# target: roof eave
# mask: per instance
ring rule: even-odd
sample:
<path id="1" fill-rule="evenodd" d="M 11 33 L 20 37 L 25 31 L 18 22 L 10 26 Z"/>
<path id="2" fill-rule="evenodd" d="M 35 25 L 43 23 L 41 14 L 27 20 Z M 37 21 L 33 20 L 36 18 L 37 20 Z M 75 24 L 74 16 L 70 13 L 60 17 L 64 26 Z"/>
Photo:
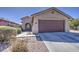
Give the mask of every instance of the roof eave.
<path id="1" fill-rule="evenodd" d="M 60 13 L 64 15 L 65 16 L 70 19 L 75 19 L 73 18 L 69 15 L 60 10 L 55 7 L 50 7 L 52 8 L 49 8 L 40 12 L 32 14 L 31 16 L 34 16 L 39 14 L 45 11 L 50 10 L 55 10 Z"/>

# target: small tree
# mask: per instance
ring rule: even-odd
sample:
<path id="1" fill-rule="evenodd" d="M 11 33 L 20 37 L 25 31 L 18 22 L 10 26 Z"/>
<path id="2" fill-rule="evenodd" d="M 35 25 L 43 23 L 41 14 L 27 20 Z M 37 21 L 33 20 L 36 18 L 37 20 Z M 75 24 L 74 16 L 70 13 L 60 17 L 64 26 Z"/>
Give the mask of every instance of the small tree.
<path id="1" fill-rule="evenodd" d="M 73 20 L 70 20 L 69 23 L 70 27 L 73 29 L 77 30 L 77 28 L 79 25 L 79 20 L 77 19 Z"/>

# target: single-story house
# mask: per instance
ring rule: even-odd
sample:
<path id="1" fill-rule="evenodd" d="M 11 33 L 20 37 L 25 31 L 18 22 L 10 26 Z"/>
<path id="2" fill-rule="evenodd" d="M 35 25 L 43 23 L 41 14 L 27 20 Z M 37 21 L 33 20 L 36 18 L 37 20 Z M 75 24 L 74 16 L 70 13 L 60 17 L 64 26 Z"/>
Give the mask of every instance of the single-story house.
<path id="1" fill-rule="evenodd" d="M 30 16 L 26 16 L 21 18 L 22 20 L 22 26 L 23 30 L 30 30 L 34 33 L 45 32 L 68 32 L 69 30 L 68 20 L 73 19 L 72 17 L 65 13 L 54 7 L 50 8 L 46 10 L 41 11 L 37 13 L 33 14 Z"/>
<path id="2" fill-rule="evenodd" d="M 16 23 L 3 18 L 0 18 L 0 26 L 7 26 L 16 27 L 21 25 Z"/>

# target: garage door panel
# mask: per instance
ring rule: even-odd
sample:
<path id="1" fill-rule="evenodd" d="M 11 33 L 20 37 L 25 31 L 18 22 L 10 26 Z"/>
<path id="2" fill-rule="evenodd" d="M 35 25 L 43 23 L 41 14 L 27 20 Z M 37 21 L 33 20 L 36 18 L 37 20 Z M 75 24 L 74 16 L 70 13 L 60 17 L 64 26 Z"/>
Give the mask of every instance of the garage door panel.
<path id="1" fill-rule="evenodd" d="M 63 32 L 64 30 L 64 20 L 41 20 L 37 21 L 39 22 L 38 27 L 39 25 L 39 32 Z"/>

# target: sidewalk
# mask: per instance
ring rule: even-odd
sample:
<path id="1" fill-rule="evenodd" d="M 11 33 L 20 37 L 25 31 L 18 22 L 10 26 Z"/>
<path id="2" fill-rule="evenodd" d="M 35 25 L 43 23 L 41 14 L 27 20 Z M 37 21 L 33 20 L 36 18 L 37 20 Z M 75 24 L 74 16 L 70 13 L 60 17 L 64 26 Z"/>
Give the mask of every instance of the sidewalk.
<path id="1" fill-rule="evenodd" d="M 79 30 L 70 30 L 70 32 L 75 33 L 79 33 Z"/>

